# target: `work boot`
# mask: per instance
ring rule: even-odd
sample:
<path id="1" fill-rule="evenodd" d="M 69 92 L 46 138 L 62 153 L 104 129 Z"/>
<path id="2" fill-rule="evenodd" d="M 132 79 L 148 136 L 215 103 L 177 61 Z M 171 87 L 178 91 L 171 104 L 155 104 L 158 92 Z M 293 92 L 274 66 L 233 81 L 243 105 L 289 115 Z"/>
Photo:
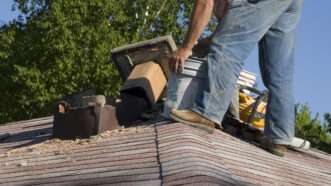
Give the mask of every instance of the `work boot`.
<path id="1" fill-rule="evenodd" d="M 286 152 L 287 152 L 287 146 L 282 144 L 275 144 L 269 139 L 265 137 L 263 139 L 262 137 L 261 143 L 261 147 L 267 151 L 271 153 L 280 157 L 284 157 Z"/>
<path id="2" fill-rule="evenodd" d="M 216 127 L 216 124 L 214 122 L 207 119 L 202 116 L 201 115 L 190 110 L 180 110 L 172 109 L 170 115 L 170 117 L 176 121 L 189 125 L 196 128 L 202 129 L 208 132 L 208 133 L 212 133 L 214 128 Z"/>

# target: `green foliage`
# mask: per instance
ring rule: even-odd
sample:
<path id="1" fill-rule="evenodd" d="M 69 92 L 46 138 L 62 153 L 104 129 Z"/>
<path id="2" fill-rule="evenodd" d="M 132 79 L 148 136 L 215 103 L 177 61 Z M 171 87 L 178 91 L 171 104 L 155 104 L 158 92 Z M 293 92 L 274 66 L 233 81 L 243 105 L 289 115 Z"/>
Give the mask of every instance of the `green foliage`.
<path id="1" fill-rule="evenodd" d="M 17 19 L 5 25 L 0 28 L 0 89 L 1 93 L 0 100 L 0 123 L 37 117 L 51 114 L 52 103 L 61 96 L 89 88 L 95 88 L 99 94 L 116 95 L 119 89 L 120 80 L 116 70 L 112 64 L 110 52 L 113 48 L 126 44 L 163 35 L 172 34 L 177 41 L 181 41 L 187 27 L 187 18 L 193 4 L 190 0 L 165 0 L 161 1 L 149 0 L 139 0 L 135 1 L 125 0 L 77 0 L 73 1 L 61 0 L 15 0 L 14 7 L 22 13 Z"/>
<path id="2" fill-rule="evenodd" d="M 326 113 L 325 115 L 324 113 L 324 121 L 323 125 L 324 127 L 327 131 L 327 132 L 331 134 L 331 114 L 330 113 Z"/>
<path id="3" fill-rule="evenodd" d="M 319 118 L 319 115 L 317 114 L 313 118 L 309 108 L 308 105 L 297 105 L 296 108 L 296 136 L 300 137 L 307 140 L 311 142 L 312 146 L 324 151 L 331 153 L 331 136 L 327 133 L 330 132 L 330 114 L 325 114 L 324 119 L 324 125 L 322 125 L 322 123 Z M 328 123 L 328 125 L 325 124 Z"/>

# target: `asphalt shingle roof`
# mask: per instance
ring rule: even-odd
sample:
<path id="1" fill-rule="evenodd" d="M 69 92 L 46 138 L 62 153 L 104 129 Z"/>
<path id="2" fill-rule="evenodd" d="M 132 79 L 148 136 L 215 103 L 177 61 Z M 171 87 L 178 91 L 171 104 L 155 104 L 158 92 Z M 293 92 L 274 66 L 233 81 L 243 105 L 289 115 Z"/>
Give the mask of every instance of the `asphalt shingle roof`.
<path id="1" fill-rule="evenodd" d="M 172 123 L 168 121 L 158 122 L 152 124 L 106 132 L 85 140 L 64 141 L 56 139 L 51 139 L 52 127 L 52 117 L 19 122 L 0 126 L 1 133 L 11 133 L 10 137 L 0 141 L 0 186 L 5 185 L 115 185 L 232 185 L 331 185 L 331 155 L 312 149 L 308 151 L 289 151 L 284 158 L 275 156 L 249 143 L 218 130 L 212 134 L 178 123 Z"/>

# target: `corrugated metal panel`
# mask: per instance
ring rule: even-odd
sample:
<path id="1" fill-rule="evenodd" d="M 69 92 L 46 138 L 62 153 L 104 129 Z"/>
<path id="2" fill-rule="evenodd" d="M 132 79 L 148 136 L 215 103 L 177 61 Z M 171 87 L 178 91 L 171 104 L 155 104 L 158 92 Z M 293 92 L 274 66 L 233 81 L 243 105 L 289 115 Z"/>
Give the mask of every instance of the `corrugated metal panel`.
<path id="1" fill-rule="evenodd" d="M 212 134 L 179 123 L 161 122 L 148 126 L 141 126 L 107 132 L 85 140 L 65 141 L 53 139 L 49 139 L 52 131 L 51 126 L 52 118 L 48 117 L 34 120 L 21 122 L 0 126 L 0 132 L 11 132 L 11 137 L 0 142 L 0 185 L 133 185 L 331 185 L 331 155 L 314 150 L 302 152 L 296 151 L 289 151 L 284 158 L 277 157 L 249 143 L 236 138 L 217 130 Z"/>
<path id="2" fill-rule="evenodd" d="M 254 87 L 254 86 L 256 82 L 256 74 L 250 72 L 245 70 L 242 70 L 240 73 L 240 75 L 237 82 L 240 85 L 252 87 Z"/>

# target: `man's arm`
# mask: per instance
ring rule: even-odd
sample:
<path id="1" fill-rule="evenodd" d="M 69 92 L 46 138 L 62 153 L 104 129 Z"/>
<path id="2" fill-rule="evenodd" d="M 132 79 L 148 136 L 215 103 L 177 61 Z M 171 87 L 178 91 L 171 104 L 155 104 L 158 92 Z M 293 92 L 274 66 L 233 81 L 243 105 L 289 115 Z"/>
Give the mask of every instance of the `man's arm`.
<path id="1" fill-rule="evenodd" d="M 183 44 L 183 48 L 186 48 L 191 50 L 199 38 L 202 33 L 209 22 L 211 18 L 213 11 L 214 4 L 214 0 L 196 0 L 195 3 L 194 10 L 191 16 L 191 21 L 189 26 L 189 30 L 186 36 L 185 40 Z"/>
<path id="2" fill-rule="evenodd" d="M 192 49 L 207 25 L 212 15 L 214 6 L 214 0 L 196 0 L 195 3 L 193 12 L 191 16 L 191 19 L 188 34 L 187 32 L 186 37 L 183 44 L 181 48 L 179 48 L 170 61 L 170 67 L 171 67 L 173 71 L 178 72 L 182 70 L 185 61 L 191 54 L 192 56 Z"/>

